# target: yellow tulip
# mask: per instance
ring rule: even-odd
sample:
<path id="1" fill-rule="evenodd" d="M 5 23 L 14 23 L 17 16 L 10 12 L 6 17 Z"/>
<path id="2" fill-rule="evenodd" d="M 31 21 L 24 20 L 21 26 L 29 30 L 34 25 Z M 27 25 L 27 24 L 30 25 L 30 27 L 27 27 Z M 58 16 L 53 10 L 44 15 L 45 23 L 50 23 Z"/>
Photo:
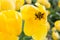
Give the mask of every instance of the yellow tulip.
<path id="1" fill-rule="evenodd" d="M 15 5 L 16 3 L 16 10 L 20 10 L 20 7 L 24 5 L 24 0 L 16 0 Z"/>
<path id="2" fill-rule="evenodd" d="M 24 21 L 25 21 L 24 26 L 24 33 L 28 36 L 33 36 L 31 37 L 35 40 L 44 40 L 44 39 L 46 36 L 48 31 L 47 28 L 48 27 L 47 24 L 47 15 L 45 7 L 39 4 L 36 6 L 38 7 L 36 7 L 32 5 L 26 4 L 28 5 L 24 5 L 21 9 L 22 16 Z"/>
<path id="3" fill-rule="evenodd" d="M 21 14 L 17 12 L 12 10 L 7 10 L 9 11 L 4 11 L 0 12 L 0 32 L 3 32 L 8 34 L 17 36 L 21 34 L 22 28 L 22 21 Z"/>
<path id="4" fill-rule="evenodd" d="M 58 32 L 52 32 L 52 36 L 53 40 L 58 40 L 60 36 L 59 36 Z"/>
<path id="5" fill-rule="evenodd" d="M 48 0 L 37 0 L 37 2 L 43 5 L 47 8 L 50 8 L 51 6 L 51 5 Z"/>
<path id="6" fill-rule="evenodd" d="M 9 0 L 0 0 L 0 11 L 5 10 L 15 10 L 15 3 L 13 1 Z"/>
<path id="7" fill-rule="evenodd" d="M 59 20 L 55 22 L 55 26 L 56 30 L 60 31 L 60 20 Z"/>

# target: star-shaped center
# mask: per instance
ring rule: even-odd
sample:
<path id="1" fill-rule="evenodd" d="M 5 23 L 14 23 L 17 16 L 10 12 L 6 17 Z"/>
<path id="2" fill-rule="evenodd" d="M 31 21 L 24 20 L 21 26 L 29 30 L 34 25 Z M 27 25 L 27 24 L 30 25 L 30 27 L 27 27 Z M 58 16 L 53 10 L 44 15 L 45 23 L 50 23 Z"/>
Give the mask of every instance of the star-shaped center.
<path id="1" fill-rule="evenodd" d="M 45 15 L 40 12 L 37 13 L 39 14 L 35 14 L 37 20 L 38 17 L 39 20 L 44 17 L 42 16 Z"/>

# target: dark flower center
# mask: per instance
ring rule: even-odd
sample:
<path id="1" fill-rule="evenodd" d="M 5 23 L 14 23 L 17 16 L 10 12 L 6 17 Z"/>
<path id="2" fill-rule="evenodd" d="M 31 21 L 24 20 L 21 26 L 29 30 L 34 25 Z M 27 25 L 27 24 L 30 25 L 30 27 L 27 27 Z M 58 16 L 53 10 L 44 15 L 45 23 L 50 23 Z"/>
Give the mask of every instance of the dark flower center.
<path id="1" fill-rule="evenodd" d="M 36 20 L 38 17 L 39 20 L 44 17 L 42 16 L 45 15 L 40 12 L 37 13 L 39 14 L 35 14 L 36 18 L 35 18 Z"/>

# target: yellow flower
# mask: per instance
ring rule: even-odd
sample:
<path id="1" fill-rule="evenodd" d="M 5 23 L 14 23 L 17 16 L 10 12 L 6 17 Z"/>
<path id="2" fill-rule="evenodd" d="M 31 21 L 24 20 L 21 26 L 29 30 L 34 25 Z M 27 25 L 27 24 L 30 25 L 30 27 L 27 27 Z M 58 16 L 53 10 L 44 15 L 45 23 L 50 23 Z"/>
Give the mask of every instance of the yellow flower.
<path id="1" fill-rule="evenodd" d="M 52 36 L 53 40 L 58 40 L 60 36 L 59 36 L 58 32 L 52 32 Z"/>
<path id="2" fill-rule="evenodd" d="M 0 0 L 0 11 L 5 10 L 15 10 L 15 3 L 13 1 L 9 0 Z"/>
<path id="3" fill-rule="evenodd" d="M 24 0 L 27 2 L 25 3 L 31 4 L 32 2 L 32 0 Z"/>
<path id="4" fill-rule="evenodd" d="M 47 26 L 48 25 L 47 23 L 42 23 L 42 24 L 40 24 L 40 26 L 38 25 L 37 27 L 35 27 L 37 25 L 35 24 L 34 28 L 32 28 L 32 31 L 35 32 L 33 33 L 33 36 L 32 36 L 34 40 L 44 40 L 47 34 L 48 31 L 47 29 L 49 26 Z M 38 26 L 39 26 L 39 27 Z M 37 27 L 38 27 L 38 28 Z"/>
<path id="5" fill-rule="evenodd" d="M 53 40 L 59 40 L 59 36 L 60 37 L 55 27 L 53 27 L 52 30 L 52 36 Z"/>
<path id="6" fill-rule="evenodd" d="M 0 32 L 0 40 L 19 40 L 19 38 L 18 37 L 14 35 L 10 35 L 6 33 Z"/>
<path id="7" fill-rule="evenodd" d="M 24 0 L 16 0 L 16 10 L 20 10 L 20 7 L 24 5 Z"/>
<path id="8" fill-rule="evenodd" d="M 8 33 L 8 34 L 17 36 L 21 34 L 22 28 L 22 21 L 21 14 L 17 12 L 12 10 L 7 10 L 9 11 L 4 11 L 0 12 L 0 32 Z"/>
<path id="9" fill-rule="evenodd" d="M 29 19 L 27 18 L 31 17 L 32 13 L 36 14 L 34 13 L 38 11 L 36 10 L 37 8 L 32 5 L 26 4 L 28 5 L 23 5 L 25 6 L 21 7 L 21 10 L 20 10 L 22 14 L 24 20 Z M 29 14 L 31 15 L 28 15 Z"/>
<path id="10" fill-rule="evenodd" d="M 50 26 L 49 22 L 45 23 L 47 24 L 47 30 L 49 31 L 50 30 Z"/>
<path id="11" fill-rule="evenodd" d="M 56 30 L 60 31 L 60 20 L 59 20 L 55 22 L 55 26 Z"/>
<path id="12" fill-rule="evenodd" d="M 50 8 L 51 6 L 51 5 L 48 0 L 37 0 L 37 2 L 43 5 L 47 8 Z"/>
<path id="13" fill-rule="evenodd" d="M 52 32 L 56 31 L 56 28 L 54 26 L 52 29 Z"/>
<path id="14" fill-rule="evenodd" d="M 24 5 L 21 9 L 22 16 L 24 21 L 25 21 L 24 26 L 24 33 L 29 36 L 32 36 L 34 40 L 43 40 L 46 36 L 48 31 L 47 28 L 48 27 L 47 24 L 47 15 L 45 7 L 39 4 L 38 3 L 37 7 L 36 7 L 32 5 Z"/>
<path id="15" fill-rule="evenodd" d="M 60 0 L 58 2 L 58 7 L 60 7 Z"/>

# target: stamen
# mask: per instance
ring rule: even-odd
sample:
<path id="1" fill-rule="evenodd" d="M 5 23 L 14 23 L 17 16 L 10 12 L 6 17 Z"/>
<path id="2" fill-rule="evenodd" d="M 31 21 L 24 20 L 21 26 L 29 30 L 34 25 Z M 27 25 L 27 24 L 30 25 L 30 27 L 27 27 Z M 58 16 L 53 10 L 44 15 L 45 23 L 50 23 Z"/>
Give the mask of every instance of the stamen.
<path id="1" fill-rule="evenodd" d="M 38 14 L 35 14 L 36 18 L 34 19 L 38 18 L 40 20 L 42 17 L 43 19 L 44 12 L 43 15 L 40 11 Z"/>

